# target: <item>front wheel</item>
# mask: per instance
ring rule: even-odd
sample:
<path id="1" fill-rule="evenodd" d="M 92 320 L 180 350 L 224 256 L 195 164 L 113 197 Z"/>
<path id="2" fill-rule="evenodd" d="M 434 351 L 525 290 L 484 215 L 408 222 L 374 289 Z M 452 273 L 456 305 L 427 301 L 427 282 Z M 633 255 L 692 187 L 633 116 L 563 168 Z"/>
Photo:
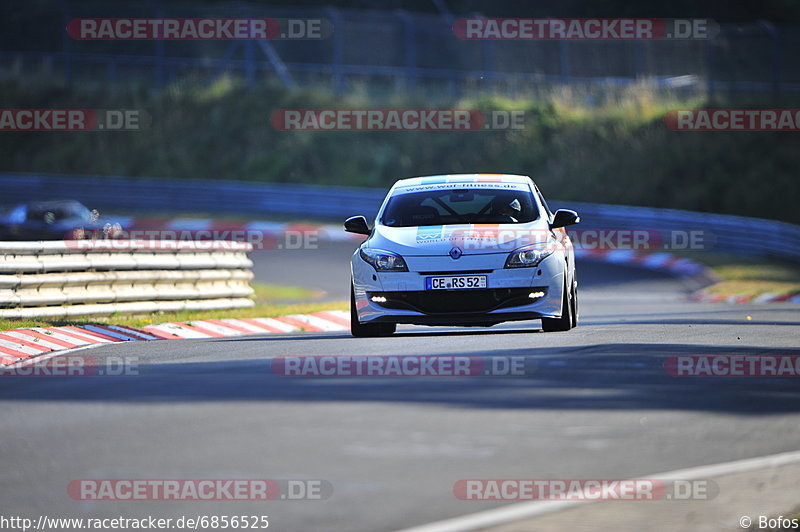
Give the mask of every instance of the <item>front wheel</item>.
<path id="1" fill-rule="evenodd" d="M 573 285 L 572 289 L 568 290 L 566 281 L 565 280 L 562 298 L 562 307 L 561 318 L 542 318 L 542 328 L 544 332 L 554 332 L 567 331 L 575 326 L 574 319 L 575 315 L 573 310 L 575 303 L 574 298 L 576 294 L 576 290 Z"/>
<path id="2" fill-rule="evenodd" d="M 378 337 L 391 336 L 396 330 L 396 323 L 385 323 L 365 324 L 359 323 L 358 314 L 356 309 L 354 291 L 351 285 L 350 312 L 350 323 L 351 335 L 354 337 Z"/>
<path id="3" fill-rule="evenodd" d="M 577 277 L 577 273 L 573 273 L 572 294 L 572 327 L 574 328 L 578 326 L 579 322 L 579 313 L 578 292 L 577 288 L 578 284 Z"/>

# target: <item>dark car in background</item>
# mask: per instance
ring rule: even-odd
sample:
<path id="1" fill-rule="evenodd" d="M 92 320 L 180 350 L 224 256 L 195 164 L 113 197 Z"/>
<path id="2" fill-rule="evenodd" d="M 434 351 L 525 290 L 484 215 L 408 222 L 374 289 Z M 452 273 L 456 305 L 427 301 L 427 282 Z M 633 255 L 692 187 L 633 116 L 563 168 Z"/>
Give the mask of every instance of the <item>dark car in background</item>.
<path id="1" fill-rule="evenodd" d="M 53 200 L 51 201 L 38 201 L 21 204 L 11 208 L 0 215 L 0 240 L 24 241 L 37 240 L 83 239 L 95 236 L 112 237 L 123 229 L 120 224 L 109 219 L 102 218 L 97 210 L 91 210 L 76 200 Z"/>

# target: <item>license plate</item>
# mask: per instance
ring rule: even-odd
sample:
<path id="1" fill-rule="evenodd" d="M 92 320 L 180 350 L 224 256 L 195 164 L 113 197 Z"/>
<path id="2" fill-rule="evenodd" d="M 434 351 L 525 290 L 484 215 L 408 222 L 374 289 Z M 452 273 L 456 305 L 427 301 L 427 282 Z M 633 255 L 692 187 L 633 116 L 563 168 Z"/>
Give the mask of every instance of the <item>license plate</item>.
<path id="1" fill-rule="evenodd" d="M 479 275 L 473 276 L 453 276 L 431 277 L 426 278 L 426 290 L 450 290 L 473 289 L 478 289 L 487 288 L 487 276 Z"/>

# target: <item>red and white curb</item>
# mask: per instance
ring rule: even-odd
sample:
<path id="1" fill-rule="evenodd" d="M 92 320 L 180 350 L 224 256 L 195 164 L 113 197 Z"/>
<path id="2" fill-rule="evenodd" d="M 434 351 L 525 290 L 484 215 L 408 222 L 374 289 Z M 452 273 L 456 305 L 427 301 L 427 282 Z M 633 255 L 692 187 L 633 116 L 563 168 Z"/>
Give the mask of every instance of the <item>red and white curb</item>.
<path id="1" fill-rule="evenodd" d="M 784 302 L 793 303 L 800 303 L 800 294 L 788 294 L 766 293 L 757 296 L 744 294 L 726 294 L 710 293 L 704 290 L 692 294 L 691 299 L 698 302 L 725 303 L 731 304 L 748 303 L 760 304 Z"/>
<path id="2" fill-rule="evenodd" d="M 145 341 L 165 339 L 205 339 L 257 334 L 295 333 L 304 331 L 317 332 L 348 331 L 350 324 L 349 312 L 336 310 L 304 314 L 297 314 L 267 318 L 214 319 L 156 324 L 139 329 L 124 326 L 95 324 L 75 326 L 23 328 L 0 331 L 0 367 L 12 365 L 36 357 L 58 353 L 63 351 L 128 341 Z"/>
<path id="3" fill-rule="evenodd" d="M 713 272 L 700 263 L 687 258 L 677 257 L 669 253 L 663 252 L 648 253 L 631 250 L 597 250 L 575 249 L 575 257 L 582 260 L 596 261 L 617 264 L 623 264 L 653 270 L 661 271 L 682 279 L 690 284 L 695 291 L 716 283 L 720 280 Z"/>
<path id="4" fill-rule="evenodd" d="M 620 264 L 625 264 L 642 267 L 649 269 L 664 271 L 680 277 L 688 277 L 700 275 L 714 276 L 703 265 L 690 259 L 677 257 L 669 253 L 662 252 L 650 253 L 639 252 L 634 250 L 598 250 L 574 249 L 575 258 Z"/>
<path id="5" fill-rule="evenodd" d="M 649 253 L 644 253 L 631 250 L 589 250 L 575 249 L 575 258 L 620 264 L 625 264 L 663 271 L 682 278 L 690 279 L 701 288 L 718 282 L 719 278 L 702 264 L 686 258 L 680 258 L 665 252 Z M 740 294 L 713 294 L 702 288 L 694 292 L 688 299 L 697 302 L 726 303 L 732 304 L 745 303 L 761 304 L 781 302 L 800 303 L 800 294 L 783 294 L 767 293 L 756 296 Z"/>

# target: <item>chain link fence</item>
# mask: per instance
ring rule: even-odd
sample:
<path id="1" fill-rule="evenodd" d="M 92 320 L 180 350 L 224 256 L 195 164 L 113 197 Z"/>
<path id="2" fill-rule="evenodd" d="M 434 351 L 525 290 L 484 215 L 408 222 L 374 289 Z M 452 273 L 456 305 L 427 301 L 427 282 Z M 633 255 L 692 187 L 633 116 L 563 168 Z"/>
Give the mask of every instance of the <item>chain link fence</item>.
<path id="1" fill-rule="evenodd" d="M 249 85 L 274 81 L 290 86 L 328 85 L 341 93 L 356 86 L 383 89 L 442 91 L 454 96 L 487 91 L 512 97 L 544 87 L 570 85 L 625 86 L 644 81 L 668 89 L 713 96 L 718 92 L 790 93 L 800 90 L 800 59 L 793 52 L 800 44 L 800 28 L 757 23 L 744 26 L 722 25 L 718 36 L 703 40 L 589 41 L 468 41 L 455 38 L 450 17 L 397 11 L 369 11 L 335 8 L 282 8 L 243 3 L 205 7 L 147 2 L 111 3 L 88 0 L 59 0 L 55 3 L 34 1 L 22 6 L 4 3 L 0 13 L 6 27 L 0 36 L 0 55 L 6 76 L 62 78 L 65 83 L 134 84 L 157 88 L 188 79 L 212 82 L 224 74 L 243 78 Z M 246 41 L 84 41 L 72 39 L 64 29 L 70 20 L 84 17 L 195 18 L 214 17 L 323 19 L 334 25 L 332 34 L 323 39 Z"/>

